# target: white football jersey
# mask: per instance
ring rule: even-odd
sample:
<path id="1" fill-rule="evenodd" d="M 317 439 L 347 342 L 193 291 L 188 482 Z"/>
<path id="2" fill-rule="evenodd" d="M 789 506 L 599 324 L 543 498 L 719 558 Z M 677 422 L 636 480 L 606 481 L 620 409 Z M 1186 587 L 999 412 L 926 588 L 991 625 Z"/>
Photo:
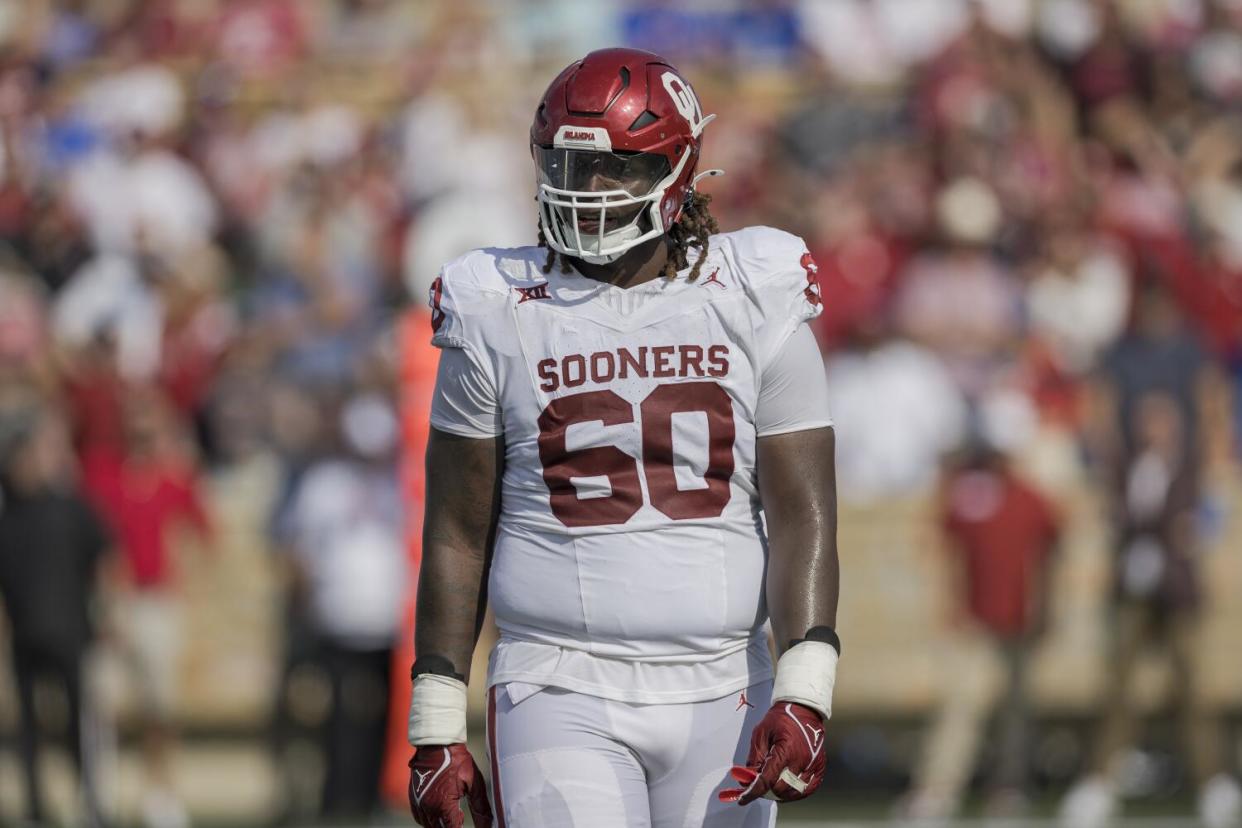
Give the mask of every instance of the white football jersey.
<path id="1" fill-rule="evenodd" d="M 659 279 L 624 290 L 559 268 L 543 274 L 546 251 L 536 247 L 476 250 L 445 266 L 431 291 L 435 346 L 461 349 L 469 360 L 466 393 L 492 413 L 485 417 L 454 417 L 450 405 L 434 409 L 432 426 L 466 436 L 503 436 L 505 458 L 501 509 L 488 591 L 502 638 L 492 658 L 489 681 L 554 685 L 626 702 L 676 702 L 718 697 L 770 677 L 764 589 L 766 550 L 756 479 L 756 414 L 764 372 L 799 326 L 819 313 L 821 300 L 814 264 L 801 239 L 771 228 L 757 227 L 713 237 L 699 279 Z M 823 406 L 798 422 L 781 421 L 783 432 L 831 424 Z"/>

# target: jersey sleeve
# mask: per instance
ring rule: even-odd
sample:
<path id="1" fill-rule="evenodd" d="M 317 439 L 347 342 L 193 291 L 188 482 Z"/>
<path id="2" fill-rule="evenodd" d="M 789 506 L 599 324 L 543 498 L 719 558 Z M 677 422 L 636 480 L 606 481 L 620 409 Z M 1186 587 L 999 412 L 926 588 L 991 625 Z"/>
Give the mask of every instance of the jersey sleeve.
<path id="1" fill-rule="evenodd" d="M 438 430 L 468 438 L 485 439 L 494 437 L 503 432 L 499 401 L 495 386 L 489 374 L 478 362 L 470 350 L 450 347 L 443 350 L 440 357 L 431 409 L 430 424 Z"/>
<path id="2" fill-rule="evenodd" d="M 431 314 L 432 338 L 430 343 L 439 348 L 463 348 L 481 352 L 487 350 L 486 332 L 493 316 L 503 304 L 509 289 L 500 282 L 493 259 L 483 251 L 476 249 L 444 265 L 430 287 L 428 301 Z"/>
<path id="3" fill-rule="evenodd" d="M 441 349 L 430 419 L 431 425 L 439 430 L 469 438 L 491 438 L 503 432 L 499 388 L 486 334 L 489 324 L 489 314 L 493 314 L 504 294 L 481 283 L 477 253 L 470 253 L 445 265 L 430 288 L 429 303 L 431 312 L 432 344 Z"/>
<path id="4" fill-rule="evenodd" d="M 744 276 L 759 316 L 755 331 L 755 343 L 761 366 L 766 368 L 777 356 L 788 339 L 800 326 L 819 315 L 822 305 L 817 267 L 803 240 L 797 236 L 769 227 L 752 227 L 734 234 L 733 253 Z"/>
<path id="5" fill-rule="evenodd" d="M 827 380 L 823 360 L 815 337 L 807 326 L 801 325 L 791 334 L 773 360 L 763 371 L 755 417 L 756 435 L 762 437 L 831 426 L 833 423 L 829 413 Z"/>
<path id="6" fill-rule="evenodd" d="M 470 346 L 466 333 L 467 327 L 455 295 L 456 291 L 451 286 L 451 265 L 446 265 L 431 285 L 428 298 L 431 315 L 432 336 L 431 342 L 435 347 L 443 349 L 447 348 L 462 349 Z"/>

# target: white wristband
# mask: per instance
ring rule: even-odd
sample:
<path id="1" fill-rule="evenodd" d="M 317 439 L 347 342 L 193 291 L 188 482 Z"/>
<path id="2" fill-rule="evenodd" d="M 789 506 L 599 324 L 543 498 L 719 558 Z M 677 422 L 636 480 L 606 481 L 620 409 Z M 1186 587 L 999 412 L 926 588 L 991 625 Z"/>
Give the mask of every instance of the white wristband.
<path id="1" fill-rule="evenodd" d="M 446 745 L 466 742 L 467 687 L 465 683 L 451 677 L 427 673 L 422 673 L 414 677 L 408 722 L 408 741 L 412 746 L 427 745 Z"/>
<path id="2" fill-rule="evenodd" d="M 778 660 L 776 677 L 773 688 L 773 701 L 793 701 L 817 711 L 826 721 L 831 715 L 832 695 L 835 682 L 838 653 L 831 644 L 818 641 L 802 641 L 787 650 Z"/>

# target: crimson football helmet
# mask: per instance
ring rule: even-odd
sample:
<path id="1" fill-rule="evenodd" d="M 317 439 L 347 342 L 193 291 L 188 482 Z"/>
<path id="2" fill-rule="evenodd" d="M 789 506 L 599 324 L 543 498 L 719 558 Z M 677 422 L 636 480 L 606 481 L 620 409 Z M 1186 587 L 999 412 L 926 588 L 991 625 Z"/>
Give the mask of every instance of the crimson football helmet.
<path id="1" fill-rule="evenodd" d="M 665 233 L 676 222 L 695 183 L 703 129 L 715 116 L 704 116 L 694 91 L 674 67 L 657 54 L 633 49 L 615 48 L 595 51 L 563 70 L 551 83 L 538 105 L 531 130 L 531 147 L 537 170 L 537 200 L 546 243 L 555 251 L 596 264 L 611 262 L 632 247 Z"/>

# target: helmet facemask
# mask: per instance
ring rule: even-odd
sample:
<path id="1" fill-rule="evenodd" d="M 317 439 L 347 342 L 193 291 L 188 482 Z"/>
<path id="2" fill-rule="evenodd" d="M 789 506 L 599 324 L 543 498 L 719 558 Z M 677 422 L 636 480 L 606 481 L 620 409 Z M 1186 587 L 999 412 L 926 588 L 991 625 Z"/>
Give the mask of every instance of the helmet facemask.
<path id="1" fill-rule="evenodd" d="M 537 191 L 541 222 L 548 246 L 560 253 L 595 264 L 610 263 L 637 245 L 664 234 L 666 230 L 661 214 L 661 202 L 666 192 L 679 175 L 691 153 L 684 153 L 675 169 L 670 169 L 668 157 L 657 153 L 628 153 L 603 150 L 535 146 L 533 150 L 538 174 Z"/>

